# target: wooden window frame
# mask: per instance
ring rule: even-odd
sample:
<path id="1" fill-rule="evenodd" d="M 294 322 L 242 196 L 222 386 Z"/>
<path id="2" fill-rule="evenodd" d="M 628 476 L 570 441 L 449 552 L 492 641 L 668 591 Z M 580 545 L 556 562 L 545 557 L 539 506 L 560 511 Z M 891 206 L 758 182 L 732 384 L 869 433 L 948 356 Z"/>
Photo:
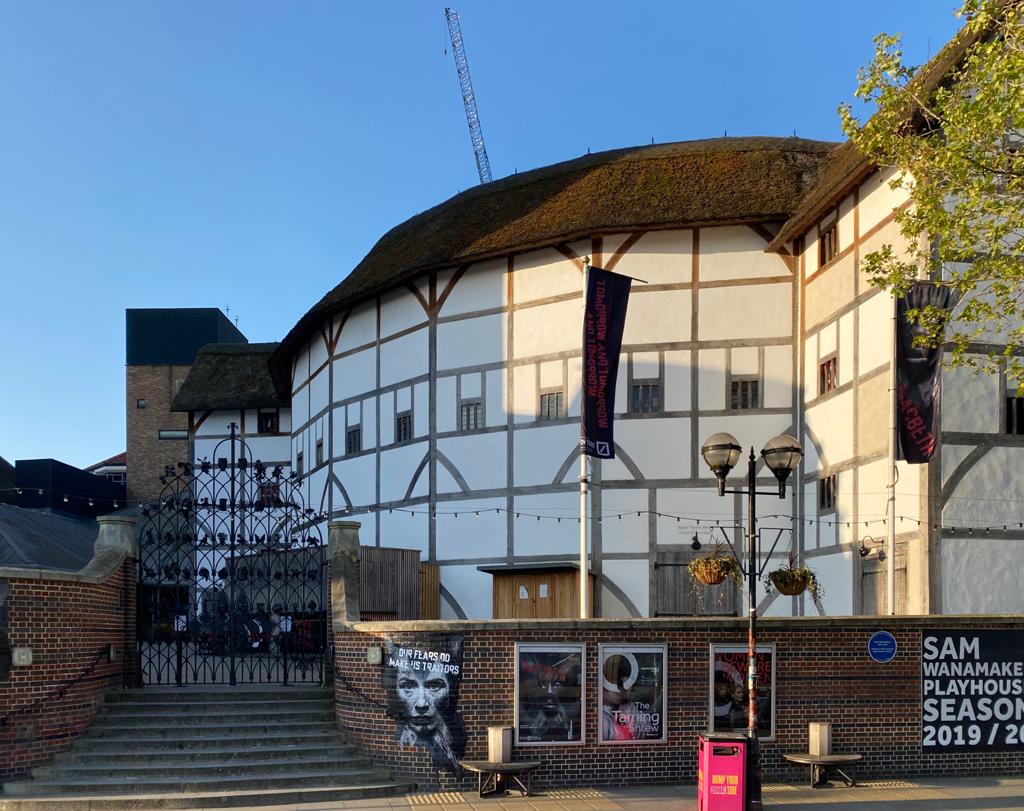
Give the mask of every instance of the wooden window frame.
<path id="1" fill-rule="evenodd" d="M 315 461 L 317 468 L 324 463 L 324 441 L 322 437 L 317 439 L 315 445 Z"/>
<path id="2" fill-rule="evenodd" d="M 565 395 L 564 390 L 560 387 L 540 391 L 538 399 L 538 421 L 553 421 L 565 418 Z M 546 397 L 555 397 L 556 410 L 556 415 L 545 414 L 545 410 L 544 406 Z"/>
<path id="3" fill-rule="evenodd" d="M 838 369 L 838 354 L 834 352 L 818 361 L 818 392 L 819 396 L 825 395 L 839 388 Z"/>
<path id="4" fill-rule="evenodd" d="M 271 409 L 265 408 L 261 408 L 257 410 L 256 425 L 257 429 L 256 434 L 276 435 L 281 433 L 280 408 L 275 408 Z M 264 430 L 264 424 L 263 422 L 265 418 L 273 420 L 272 425 L 272 430 Z"/>
<path id="5" fill-rule="evenodd" d="M 664 399 L 662 395 L 660 378 L 633 378 L 630 383 L 628 410 L 629 414 L 658 414 L 664 411 Z M 647 409 L 642 408 L 643 402 L 643 391 L 646 387 L 654 396 L 650 398 L 649 402 L 653 401 L 653 405 Z"/>
<path id="6" fill-rule="evenodd" d="M 296 454 L 296 473 L 299 478 L 303 476 L 305 472 L 304 467 L 304 455 L 303 451 L 298 451 Z"/>
<path id="7" fill-rule="evenodd" d="M 762 408 L 763 389 L 759 375 L 730 375 L 729 382 L 729 411 L 744 411 L 757 410 Z M 742 396 L 744 384 L 748 384 L 748 405 L 742 406 Z M 738 386 L 738 390 L 733 389 Z"/>
<path id="8" fill-rule="evenodd" d="M 414 439 L 414 427 L 412 410 L 409 409 L 395 414 L 395 421 L 394 436 L 395 444 L 404 444 L 410 442 Z"/>
<path id="9" fill-rule="evenodd" d="M 347 427 L 345 434 L 345 450 L 346 456 L 353 455 L 362 451 L 362 438 L 361 425 Z M 353 443 L 353 436 L 358 440 Z"/>
<path id="10" fill-rule="evenodd" d="M 837 513 L 837 474 L 829 474 L 821 478 L 818 483 L 818 491 L 817 502 L 819 515 Z"/>
<path id="11" fill-rule="evenodd" d="M 819 247 L 819 267 L 825 267 L 835 260 L 839 256 L 838 225 L 838 215 L 829 224 L 823 227 L 819 225 L 818 249 Z"/>
<path id="12" fill-rule="evenodd" d="M 482 398 L 468 398 L 463 400 L 459 403 L 458 422 L 459 430 L 464 432 L 480 430 L 485 427 L 484 423 L 483 404 Z M 473 425 L 467 425 L 468 421 L 464 418 L 471 412 L 473 416 Z"/>

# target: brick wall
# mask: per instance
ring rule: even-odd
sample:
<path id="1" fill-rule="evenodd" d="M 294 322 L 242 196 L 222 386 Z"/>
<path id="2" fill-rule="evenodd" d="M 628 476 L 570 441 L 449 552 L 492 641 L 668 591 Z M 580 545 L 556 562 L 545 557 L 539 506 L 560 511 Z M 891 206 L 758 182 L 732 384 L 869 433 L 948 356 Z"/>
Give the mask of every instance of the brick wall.
<path id="1" fill-rule="evenodd" d="M 189 460 L 189 440 L 159 440 L 159 430 L 188 430 L 188 414 L 170 411 L 171 402 L 189 372 L 190 366 L 150 365 L 126 366 L 126 435 L 127 497 L 130 503 L 159 497 L 161 488 L 159 480 L 166 466 Z M 139 399 L 146 399 L 146 408 L 141 409 L 136 406 Z"/>
<path id="2" fill-rule="evenodd" d="M 6 595 L 7 636 L 11 647 L 31 647 L 34 661 L 30 667 L 11 667 L 6 679 L 0 673 L 0 711 L 5 721 L 0 726 L 0 781 L 25 776 L 33 767 L 47 762 L 53 755 L 70 747 L 95 714 L 106 692 L 136 682 L 135 606 L 135 560 L 125 557 L 107 577 L 96 583 L 70 573 L 40 573 L 42 578 L 5 577 L 2 581 Z M 116 652 L 113 663 L 106 656 L 106 645 L 113 644 Z M 78 677 L 82 678 L 59 694 L 55 694 Z"/>
<path id="3" fill-rule="evenodd" d="M 516 642 L 586 642 L 585 745 L 515 747 L 514 758 L 543 761 L 534 781 L 541 787 L 695 782 L 697 735 L 708 726 L 710 643 L 746 644 L 746 624 L 743 620 L 711 618 L 696 620 L 662 619 L 638 620 L 361 623 L 335 632 L 336 665 L 342 676 L 335 685 L 338 721 L 380 762 L 424 785 L 456 786 L 458 780 L 434 770 L 426 749 L 399 746 L 394 724 L 374 702 L 385 702 L 380 667 L 367 665 L 366 649 L 393 634 L 406 635 L 446 633 L 464 635 L 464 661 L 459 706 L 467 728 L 467 759 L 487 759 L 486 728 L 491 725 L 514 725 L 514 646 Z M 926 628 L 1024 628 L 1024 618 L 940 617 L 765 619 L 758 640 L 776 644 L 776 740 L 762 745 L 762 761 L 766 781 L 807 779 L 807 770 L 784 762 L 782 753 L 807 751 L 807 722 L 832 721 L 833 751 L 864 754 L 858 775 L 877 777 L 1024 772 L 1019 752 L 921 754 L 921 638 Z M 667 743 L 598 745 L 598 644 L 646 643 L 668 643 Z M 875 664 L 867 654 L 867 638 L 880 627 L 892 632 L 899 643 L 897 657 L 888 664 Z"/>

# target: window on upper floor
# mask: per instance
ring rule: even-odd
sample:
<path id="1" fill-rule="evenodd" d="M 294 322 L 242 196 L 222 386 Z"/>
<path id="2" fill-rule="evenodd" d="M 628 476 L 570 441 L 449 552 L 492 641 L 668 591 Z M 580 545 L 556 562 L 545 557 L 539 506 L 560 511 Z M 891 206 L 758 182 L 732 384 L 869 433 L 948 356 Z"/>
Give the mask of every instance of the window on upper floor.
<path id="1" fill-rule="evenodd" d="M 396 415 L 395 428 L 395 443 L 409 442 L 413 437 L 413 419 L 411 411 L 406 411 Z"/>
<path id="2" fill-rule="evenodd" d="M 302 451 L 298 451 L 296 455 L 296 460 L 295 471 L 297 476 L 301 478 L 304 474 L 304 455 Z"/>
<path id="3" fill-rule="evenodd" d="M 257 416 L 257 433 L 262 434 L 274 434 L 279 433 L 280 429 L 279 409 L 259 409 Z"/>
<path id="4" fill-rule="evenodd" d="M 170 429 L 161 429 L 158 433 L 158 438 L 161 440 L 183 440 L 188 439 L 188 430 Z"/>
<path id="5" fill-rule="evenodd" d="M 483 428 L 483 404 L 481 400 L 467 400 L 460 403 L 459 414 L 459 428 L 463 431 L 468 431 L 477 430 Z"/>
<path id="6" fill-rule="evenodd" d="M 838 256 L 838 234 L 837 221 L 833 221 L 830 225 L 821 230 L 819 234 L 819 267 L 823 267 Z"/>
<path id="7" fill-rule="evenodd" d="M 322 437 L 316 441 L 315 448 L 315 453 L 316 465 L 319 466 L 324 463 L 324 441 Z"/>
<path id="8" fill-rule="evenodd" d="M 1008 382 L 1005 399 L 1005 433 L 1012 435 L 1024 435 L 1024 396 L 1017 396 L 1017 387 L 1012 382 Z"/>
<path id="9" fill-rule="evenodd" d="M 564 416 L 563 403 L 564 405 L 564 393 L 560 390 L 555 391 L 541 393 L 540 398 L 540 407 L 539 420 L 551 420 L 558 419 Z"/>
<path id="10" fill-rule="evenodd" d="M 145 409 L 147 406 L 147 400 L 143 398 L 139 398 L 136 402 L 137 409 Z"/>
<path id="11" fill-rule="evenodd" d="M 361 427 L 352 427 L 347 429 L 345 437 L 345 448 L 346 456 L 360 452 L 362 448 Z"/>
<path id="12" fill-rule="evenodd" d="M 819 363 L 818 390 L 818 394 L 822 395 L 835 389 L 838 388 L 838 375 L 837 356 L 834 353 Z"/>
<path id="13" fill-rule="evenodd" d="M 735 377 L 730 378 L 730 410 L 739 410 L 756 409 L 761 407 L 759 379 L 755 377 Z"/>
<path id="14" fill-rule="evenodd" d="M 634 414 L 659 413 L 662 409 L 660 381 L 656 379 L 638 379 L 633 381 L 630 392 L 629 412 Z"/>
<path id="15" fill-rule="evenodd" d="M 837 478 L 835 474 L 823 477 L 819 482 L 818 491 L 818 513 L 824 513 L 834 512 L 836 508 L 836 490 Z"/>

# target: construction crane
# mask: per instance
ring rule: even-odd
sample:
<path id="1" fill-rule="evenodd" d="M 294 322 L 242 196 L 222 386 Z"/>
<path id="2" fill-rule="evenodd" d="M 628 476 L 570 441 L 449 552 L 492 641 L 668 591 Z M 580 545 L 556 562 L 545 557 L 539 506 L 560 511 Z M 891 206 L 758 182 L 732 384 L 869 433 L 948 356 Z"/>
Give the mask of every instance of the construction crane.
<path id="1" fill-rule="evenodd" d="M 479 177 L 482 184 L 492 181 L 490 166 L 482 132 L 461 31 L 458 14 L 450 8 L 445 8 L 444 12 L 448 27 L 456 66 Z"/>

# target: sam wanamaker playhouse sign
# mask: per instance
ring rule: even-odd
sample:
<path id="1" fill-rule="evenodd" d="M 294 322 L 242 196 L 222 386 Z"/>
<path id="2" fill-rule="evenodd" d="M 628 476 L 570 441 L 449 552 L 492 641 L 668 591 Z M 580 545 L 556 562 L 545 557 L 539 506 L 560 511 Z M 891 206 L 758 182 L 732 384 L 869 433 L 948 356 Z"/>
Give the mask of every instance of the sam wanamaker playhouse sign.
<path id="1" fill-rule="evenodd" d="M 937 631 L 924 634 L 922 644 L 922 751 L 929 752 L 975 750 L 1006 751 L 1024 749 L 1024 634 L 1018 631 L 980 630 L 976 631 Z"/>

